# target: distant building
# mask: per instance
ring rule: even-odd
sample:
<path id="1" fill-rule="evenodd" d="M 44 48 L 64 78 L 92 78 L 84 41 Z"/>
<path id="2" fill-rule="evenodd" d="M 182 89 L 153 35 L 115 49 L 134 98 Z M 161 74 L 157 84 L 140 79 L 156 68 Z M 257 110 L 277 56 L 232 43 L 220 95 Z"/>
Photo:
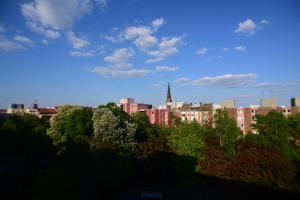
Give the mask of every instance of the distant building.
<path id="1" fill-rule="evenodd" d="M 153 109 L 147 109 L 145 112 L 146 115 L 148 116 L 150 124 L 155 125 L 153 124 L 164 125 L 168 125 L 169 123 L 169 112 L 165 109 L 157 109 L 151 108 Z"/>
<path id="2" fill-rule="evenodd" d="M 277 100 L 273 98 L 264 98 L 262 99 L 261 100 L 261 107 L 276 108 L 277 106 Z"/>
<path id="3" fill-rule="evenodd" d="M 48 122 L 50 122 L 51 117 L 57 114 L 58 112 L 56 108 L 52 107 L 53 108 L 38 108 L 37 111 L 38 109 L 37 115 L 39 118 L 44 119 Z"/>
<path id="4" fill-rule="evenodd" d="M 170 84 L 168 82 L 168 88 L 167 93 L 166 104 L 173 102 L 172 101 L 170 88 Z"/>
<path id="5" fill-rule="evenodd" d="M 300 97 L 295 97 L 291 99 L 291 106 L 294 107 L 300 107 Z"/>
<path id="6" fill-rule="evenodd" d="M 223 102 L 222 100 L 221 107 L 224 108 L 235 108 L 236 107 L 235 104 L 235 100 L 224 100 Z"/>
<path id="7" fill-rule="evenodd" d="M 134 99 L 132 98 L 123 98 L 125 99 L 121 99 L 120 102 L 121 107 L 123 110 L 124 111 L 131 115 L 132 114 L 133 114 L 140 111 L 145 111 L 147 109 L 151 109 L 152 107 L 152 105 L 148 104 L 140 103 L 136 103 Z"/>
<path id="8" fill-rule="evenodd" d="M 16 113 L 25 113 L 25 109 L 24 104 L 14 104 L 16 103 L 12 104 L 11 105 L 7 110 L 8 115 L 9 114 Z"/>

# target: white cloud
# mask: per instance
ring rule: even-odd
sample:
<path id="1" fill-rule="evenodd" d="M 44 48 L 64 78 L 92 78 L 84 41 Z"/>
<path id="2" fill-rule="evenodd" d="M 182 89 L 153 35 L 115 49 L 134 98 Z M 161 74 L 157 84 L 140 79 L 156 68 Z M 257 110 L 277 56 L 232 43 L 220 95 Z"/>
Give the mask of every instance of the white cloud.
<path id="1" fill-rule="evenodd" d="M 142 49 L 144 49 L 150 47 L 151 47 L 157 43 L 157 38 L 151 35 L 145 35 L 141 37 L 137 37 L 134 42 L 134 44 L 135 44 Z"/>
<path id="2" fill-rule="evenodd" d="M 276 87 L 274 88 L 290 87 L 295 87 L 299 85 L 299 81 L 295 80 L 297 81 L 281 82 L 265 82 L 254 84 L 253 83 L 252 87 L 257 88 L 271 88 Z"/>
<path id="3" fill-rule="evenodd" d="M 0 33 L 3 32 L 5 32 L 6 31 L 5 27 L 1 24 L 0 25 Z"/>
<path id="4" fill-rule="evenodd" d="M 65 1 L 57 0 L 35 0 L 35 1 L 21 5 L 21 10 L 23 15 L 27 21 L 32 23 L 38 26 L 41 26 L 45 28 L 49 28 L 59 30 L 72 27 L 75 21 L 79 19 L 91 11 L 92 7 L 90 0 L 63 0 Z"/>
<path id="5" fill-rule="evenodd" d="M 134 40 L 134 44 L 139 47 L 139 48 L 144 49 L 154 46 L 157 42 L 157 38 L 152 35 L 153 32 L 150 27 L 146 26 L 142 26 L 136 27 L 138 26 L 134 26 L 126 28 L 124 35 L 125 39 L 130 40 Z"/>
<path id="6" fill-rule="evenodd" d="M 70 51 L 70 55 L 76 57 L 90 57 L 94 56 L 94 52 L 90 51 Z"/>
<path id="7" fill-rule="evenodd" d="M 196 53 L 196 54 L 201 55 L 202 55 L 206 54 L 208 50 L 206 49 L 208 48 L 201 48 L 197 50 Z"/>
<path id="8" fill-rule="evenodd" d="M 114 43 L 115 43 L 119 41 L 117 37 L 108 35 L 101 37 L 108 41 Z"/>
<path id="9" fill-rule="evenodd" d="M 278 83 L 268 82 L 263 82 L 261 83 L 253 84 L 252 87 L 257 88 L 261 88 L 270 87 L 279 86 L 279 84 Z"/>
<path id="10" fill-rule="evenodd" d="M 152 29 L 151 31 L 150 27 L 146 26 L 141 26 L 137 27 L 135 26 L 131 26 L 133 27 L 128 27 L 125 31 L 125 38 L 128 39 L 133 39 L 137 37 L 141 37 L 140 36 L 152 34 Z"/>
<path id="11" fill-rule="evenodd" d="M 33 44 L 33 41 L 30 39 L 24 36 L 20 35 L 16 35 L 14 38 L 14 40 L 20 42 L 20 43 L 29 44 Z"/>
<path id="12" fill-rule="evenodd" d="M 224 49 L 223 47 L 223 52 L 227 52 L 229 49 L 225 47 Z"/>
<path id="13" fill-rule="evenodd" d="M 68 39 L 71 43 L 73 47 L 73 48 L 77 49 L 88 46 L 90 44 L 89 41 L 86 40 L 78 37 L 76 36 L 75 35 L 72 31 L 68 31 L 67 33 L 66 31 L 66 35 Z"/>
<path id="14" fill-rule="evenodd" d="M 166 23 L 166 21 L 162 18 L 158 18 L 160 19 L 154 19 L 156 20 L 152 21 L 152 27 L 156 30 L 160 27 Z"/>
<path id="15" fill-rule="evenodd" d="M 60 33 L 57 31 L 50 30 L 46 30 L 45 32 L 45 36 L 48 38 L 55 39 L 60 37 Z"/>
<path id="16" fill-rule="evenodd" d="M 107 62 L 113 63 L 116 67 L 130 67 L 131 65 L 127 63 L 128 59 L 134 55 L 134 51 L 130 48 L 119 48 L 121 49 L 116 49 L 111 55 L 104 57 L 104 60 Z"/>
<path id="17" fill-rule="evenodd" d="M 207 76 L 203 77 L 194 80 L 184 77 L 176 80 L 176 84 L 177 83 L 181 85 L 189 85 L 204 86 L 208 85 L 209 86 L 222 86 L 227 88 L 232 87 L 236 87 L 246 85 L 252 82 L 257 78 L 256 74 L 252 73 L 249 73 L 245 74 L 226 74 L 218 76 L 211 76 L 213 77 Z"/>
<path id="18" fill-rule="evenodd" d="M 44 44 L 48 44 L 48 40 L 44 39 L 42 39 L 42 43 Z"/>
<path id="19" fill-rule="evenodd" d="M 159 45 L 159 46 L 158 50 L 148 51 L 148 55 L 152 56 L 152 58 L 146 61 L 149 63 L 157 62 L 160 61 L 169 56 L 176 54 L 178 51 L 177 47 L 182 43 L 183 37 L 184 36 L 180 36 L 178 37 L 174 37 L 170 38 L 166 37 L 163 37 Z"/>
<path id="20" fill-rule="evenodd" d="M 245 21 L 238 24 L 238 28 L 233 32 L 237 33 L 244 33 L 248 35 L 254 35 L 258 27 L 257 26 L 253 20 L 249 19 L 245 20 Z"/>
<path id="21" fill-rule="evenodd" d="M 260 24 L 264 25 L 267 24 L 271 23 L 271 22 L 265 19 L 264 19 L 260 21 Z"/>
<path id="22" fill-rule="evenodd" d="M 93 67 L 88 70 L 99 75 L 106 77 L 121 77 L 125 78 L 136 77 L 141 77 L 146 75 L 150 73 L 151 73 L 151 71 L 146 69 L 132 69 L 124 70 L 108 67 Z"/>
<path id="23" fill-rule="evenodd" d="M 246 50 L 246 46 L 242 45 L 238 46 L 236 46 L 233 48 L 237 51 L 238 51 L 242 52 Z"/>
<path id="24" fill-rule="evenodd" d="M 175 83 L 180 84 L 185 84 L 191 81 L 191 79 L 186 77 L 181 77 L 177 79 L 176 78 Z"/>
<path id="25" fill-rule="evenodd" d="M 25 49 L 25 47 L 20 44 L 15 42 L 8 39 L 4 36 L 0 36 L 0 50 L 9 51 L 18 50 Z"/>
<path id="26" fill-rule="evenodd" d="M 178 67 L 172 66 L 156 66 L 155 70 L 156 68 L 156 71 L 175 71 L 179 68 Z"/>
<path id="27" fill-rule="evenodd" d="M 99 8 L 103 8 L 107 7 L 107 4 L 108 0 L 94 0 L 98 5 L 99 6 L 101 7 Z"/>

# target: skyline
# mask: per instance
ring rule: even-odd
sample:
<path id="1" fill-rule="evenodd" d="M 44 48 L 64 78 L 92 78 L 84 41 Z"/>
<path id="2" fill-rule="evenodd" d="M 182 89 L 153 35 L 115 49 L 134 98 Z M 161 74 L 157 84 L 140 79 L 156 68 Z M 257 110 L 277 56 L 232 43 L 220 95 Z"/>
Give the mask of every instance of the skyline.
<path id="1" fill-rule="evenodd" d="M 165 101 L 168 81 L 170 82 L 173 101 L 186 101 L 190 102 L 211 101 L 218 103 L 225 99 L 236 99 L 238 106 L 246 106 L 250 104 L 258 104 L 261 97 L 273 97 L 278 99 L 278 105 L 288 105 L 291 98 L 300 95 L 300 37 L 299 14 L 300 4 L 296 1 L 244 1 L 242 5 L 239 1 L 188 1 L 178 1 L 174 2 L 170 1 L 142 1 L 90 0 L 47 1 L 43 0 L 27 1 L 1 1 L 0 14 L 0 63 L 1 85 L 0 107 L 7 107 L 12 103 L 23 103 L 29 106 L 35 98 L 45 106 L 61 105 L 67 103 L 94 106 L 112 101 L 116 102 L 123 97 L 132 97 L 141 102 L 159 105 Z"/>

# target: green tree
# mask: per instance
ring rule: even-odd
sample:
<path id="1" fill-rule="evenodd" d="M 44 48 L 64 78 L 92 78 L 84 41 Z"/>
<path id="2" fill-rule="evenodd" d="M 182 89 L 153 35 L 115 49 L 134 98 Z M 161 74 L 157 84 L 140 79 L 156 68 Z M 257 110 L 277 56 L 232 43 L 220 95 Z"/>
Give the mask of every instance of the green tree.
<path id="1" fill-rule="evenodd" d="M 216 121 L 215 122 L 215 129 L 219 140 L 219 144 L 221 148 L 224 148 L 225 152 L 228 156 L 231 156 L 235 154 L 235 146 L 234 144 L 236 140 L 242 133 L 240 129 L 238 128 L 235 120 L 230 118 L 225 110 L 218 109 L 216 114 L 215 117 Z"/>
<path id="2" fill-rule="evenodd" d="M 291 119 L 287 119 L 281 112 L 274 110 L 264 116 L 260 115 L 256 115 L 256 122 L 251 126 L 256 129 L 259 135 L 256 137 L 250 137 L 248 138 L 254 140 L 258 143 L 262 145 L 272 147 L 276 149 L 283 154 L 286 158 L 300 160 L 300 154 L 299 150 L 294 147 L 291 143 L 290 138 L 295 134 L 295 130 L 298 126 L 295 118 Z"/>
<path id="3" fill-rule="evenodd" d="M 92 136 L 92 147 L 98 148 L 102 148 L 106 145 L 113 145 L 117 147 L 125 148 L 131 148 L 134 144 L 134 137 L 136 129 L 136 125 L 127 121 L 124 122 L 125 126 L 124 128 L 119 126 L 120 122 L 120 119 L 114 115 L 112 111 L 110 109 L 106 108 L 99 108 L 101 109 L 96 109 L 93 113 L 93 126 L 94 132 Z"/>
<path id="4" fill-rule="evenodd" d="M 168 138 L 171 147 L 178 155 L 196 157 L 194 158 L 201 159 L 202 157 L 201 149 L 202 149 L 204 145 L 203 138 L 204 134 L 204 130 L 199 123 L 195 122 L 190 123 L 192 124 L 182 123 L 181 127 L 173 128 Z"/>
<path id="5" fill-rule="evenodd" d="M 297 114 L 294 114 L 288 117 L 287 122 L 288 129 L 289 135 L 295 138 L 300 139 L 300 113 L 295 113 Z"/>
<path id="6" fill-rule="evenodd" d="M 137 128 L 135 138 L 136 141 L 146 141 L 149 137 L 153 135 L 154 130 L 151 125 L 149 119 L 145 113 L 143 112 L 136 112 L 133 117 L 133 121 L 137 126 Z"/>
<path id="7" fill-rule="evenodd" d="M 176 127 L 180 126 L 181 122 L 181 120 L 176 114 L 176 112 L 169 112 L 169 120 L 170 126 Z"/>
<path id="8" fill-rule="evenodd" d="M 47 132 L 52 139 L 55 146 L 57 146 L 60 151 L 65 151 L 65 145 L 69 142 L 73 141 L 74 138 L 84 135 L 88 135 L 91 134 L 92 126 L 91 116 L 92 117 L 91 111 L 79 106 L 66 105 L 58 109 L 58 114 L 53 117 L 50 122 L 50 127 Z"/>

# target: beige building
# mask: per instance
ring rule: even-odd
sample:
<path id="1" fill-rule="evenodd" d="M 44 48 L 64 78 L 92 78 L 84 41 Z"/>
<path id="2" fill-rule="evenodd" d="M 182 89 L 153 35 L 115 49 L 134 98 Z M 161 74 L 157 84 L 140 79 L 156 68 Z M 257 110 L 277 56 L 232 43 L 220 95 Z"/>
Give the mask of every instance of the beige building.
<path id="1" fill-rule="evenodd" d="M 235 100 L 228 100 L 230 99 L 222 101 L 221 106 L 223 108 L 235 108 Z"/>
<path id="2" fill-rule="evenodd" d="M 261 107 L 265 107 L 276 108 L 277 106 L 277 100 L 273 98 L 265 98 L 261 99 Z"/>

